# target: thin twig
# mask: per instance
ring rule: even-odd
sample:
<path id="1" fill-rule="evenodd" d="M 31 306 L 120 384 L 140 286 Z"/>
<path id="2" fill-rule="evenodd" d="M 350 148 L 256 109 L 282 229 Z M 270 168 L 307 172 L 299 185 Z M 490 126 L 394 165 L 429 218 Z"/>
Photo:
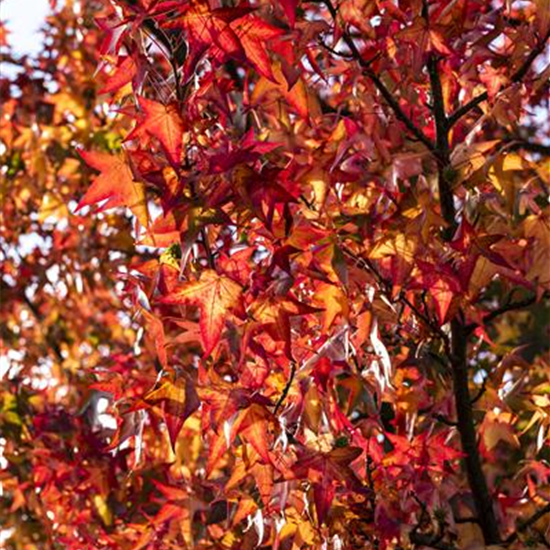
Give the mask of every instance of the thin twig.
<path id="1" fill-rule="evenodd" d="M 486 324 L 491 322 L 500 316 L 508 312 L 528 307 L 536 302 L 536 296 L 532 296 L 532 297 L 521 300 L 514 302 L 509 301 L 502 306 L 488 313 L 483 319 L 483 323 Z M 475 330 L 477 323 L 472 323 L 464 327 L 469 334 Z"/>
<path id="2" fill-rule="evenodd" d="M 450 350 L 450 345 L 448 337 L 433 321 L 416 307 L 406 296 L 402 291 L 396 300 L 392 299 L 392 284 L 384 278 L 370 259 L 358 256 L 345 247 L 342 247 L 343 252 L 352 258 L 359 265 L 373 274 L 378 285 L 387 299 L 391 302 L 399 301 L 406 305 L 425 326 L 435 335 L 443 341 L 446 351 Z"/>
<path id="3" fill-rule="evenodd" d="M 487 384 L 489 376 L 488 375 L 483 379 L 481 387 L 478 392 L 471 400 L 471 404 L 474 405 L 484 394 L 486 392 Z"/>
<path id="4" fill-rule="evenodd" d="M 441 423 L 450 427 L 457 427 L 457 422 L 456 422 L 449 420 L 444 416 L 438 413 L 434 413 L 432 417 Z"/>
<path id="5" fill-rule="evenodd" d="M 479 524 L 479 519 L 475 517 L 465 517 L 463 518 L 454 518 L 454 523 L 457 524 L 463 524 L 472 523 Z"/>
<path id="6" fill-rule="evenodd" d="M 505 539 L 505 543 L 509 544 L 517 540 L 520 534 L 524 533 L 526 531 L 543 517 L 550 512 L 550 503 L 549 503 L 539 510 L 530 517 L 523 521 L 519 523 L 515 531 Z"/>
<path id="7" fill-rule="evenodd" d="M 544 157 L 550 157 L 550 145 L 547 145 L 522 139 L 515 139 L 513 138 L 508 141 L 505 141 L 507 151 L 513 151 L 522 150 L 527 152 L 534 153 L 538 154 Z"/>
<path id="8" fill-rule="evenodd" d="M 328 45 L 323 41 L 321 37 L 320 37 L 318 41 L 319 45 L 334 55 L 338 57 L 340 57 L 347 60 L 350 60 L 354 59 L 353 55 L 344 52 L 340 52 L 337 50 Z"/>
<path id="9" fill-rule="evenodd" d="M 287 397 L 295 376 L 296 372 L 296 365 L 295 361 L 291 361 L 291 368 L 289 378 L 275 406 L 274 415 L 276 415 L 279 409 L 282 405 Z"/>

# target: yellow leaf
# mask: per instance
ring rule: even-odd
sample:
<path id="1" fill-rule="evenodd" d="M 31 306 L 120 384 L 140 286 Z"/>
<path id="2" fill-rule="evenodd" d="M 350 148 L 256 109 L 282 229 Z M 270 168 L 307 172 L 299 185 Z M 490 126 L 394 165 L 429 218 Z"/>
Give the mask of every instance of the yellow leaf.
<path id="1" fill-rule="evenodd" d="M 52 221 L 57 221 L 66 218 L 69 214 L 67 206 L 63 200 L 51 193 L 46 193 L 43 198 L 38 214 L 38 219 L 40 223 L 44 223 L 48 218 L 52 218 Z"/>
<path id="2" fill-rule="evenodd" d="M 368 256 L 372 259 L 380 259 L 387 256 L 398 255 L 408 262 L 413 262 L 417 246 L 417 241 L 413 237 L 400 233 L 391 239 L 391 237 L 385 238 L 374 245 Z"/>
<path id="3" fill-rule="evenodd" d="M 336 317 L 341 314 L 345 319 L 349 314 L 349 306 L 347 297 L 341 288 L 333 284 L 321 283 L 319 286 L 315 295 L 315 302 L 322 306 L 325 310 L 323 314 L 323 331 L 328 331 L 332 325 Z"/>
<path id="4" fill-rule="evenodd" d="M 486 159 L 486 155 L 500 140 L 492 140 L 489 141 L 470 144 L 464 143 L 456 147 L 456 148 L 451 157 L 452 166 L 461 173 L 461 178 L 463 179 L 468 177 L 474 172 L 481 168 L 485 163 Z"/>
<path id="5" fill-rule="evenodd" d="M 101 494 L 97 494 L 93 496 L 93 503 L 95 507 L 98 514 L 103 522 L 106 526 L 110 526 L 112 522 L 112 515 L 105 498 Z"/>

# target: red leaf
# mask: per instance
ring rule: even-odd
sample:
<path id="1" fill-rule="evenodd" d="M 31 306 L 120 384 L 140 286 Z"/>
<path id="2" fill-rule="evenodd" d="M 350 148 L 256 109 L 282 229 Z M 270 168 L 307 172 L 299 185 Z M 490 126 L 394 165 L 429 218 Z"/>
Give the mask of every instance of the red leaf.
<path id="1" fill-rule="evenodd" d="M 231 25 L 239 39 L 243 49 L 247 58 L 254 66 L 260 74 L 275 83 L 277 83 L 271 67 L 271 62 L 267 53 L 266 48 L 270 41 L 283 34 L 282 30 L 270 25 L 258 17 L 252 16 L 247 16 L 234 21 Z"/>
<path id="2" fill-rule="evenodd" d="M 287 17 L 289 21 L 291 27 L 294 27 L 296 18 L 296 11 L 298 4 L 298 0 L 279 0 Z"/>
<path id="3" fill-rule="evenodd" d="M 137 69 L 133 58 L 129 56 L 119 58 L 119 63 L 102 88 L 98 90 L 98 94 L 103 94 L 115 92 L 127 84 L 130 83 L 137 73 Z"/>

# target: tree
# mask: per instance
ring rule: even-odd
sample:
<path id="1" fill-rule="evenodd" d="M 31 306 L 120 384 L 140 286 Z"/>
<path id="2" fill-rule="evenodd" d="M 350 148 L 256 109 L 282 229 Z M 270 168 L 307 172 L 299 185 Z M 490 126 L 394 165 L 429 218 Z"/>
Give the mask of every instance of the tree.
<path id="1" fill-rule="evenodd" d="M 16 60 L 27 72 L 2 81 L 3 207 L 2 336 L 9 350 L 0 411 L 3 453 L 1 502 L 8 548 L 275 548 L 461 549 L 546 547 L 550 545 L 548 310 L 550 222 L 547 127 L 549 8 L 547 2 L 422 1 L 376 2 L 352 0 L 226 2 L 153 0 L 114 0 L 103 4 L 67 2 L 47 24 L 47 50 L 36 60 Z M 45 242 L 26 253 L 24 239 Z"/>

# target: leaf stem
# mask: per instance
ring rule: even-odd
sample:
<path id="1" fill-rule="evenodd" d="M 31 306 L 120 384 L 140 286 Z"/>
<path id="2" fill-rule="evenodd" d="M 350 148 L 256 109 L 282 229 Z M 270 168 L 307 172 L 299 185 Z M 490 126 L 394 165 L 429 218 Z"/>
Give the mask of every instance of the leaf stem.
<path id="1" fill-rule="evenodd" d="M 204 248 L 208 265 L 210 269 L 215 269 L 215 262 L 210 245 L 207 231 L 206 227 L 202 227 L 200 231 L 202 243 Z"/>
<path id="2" fill-rule="evenodd" d="M 295 361 L 291 361 L 291 365 L 290 374 L 286 384 L 275 406 L 274 411 L 274 415 L 276 415 L 278 411 L 286 399 L 288 395 L 290 389 L 295 377 L 296 371 L 296 365 Z"/>

